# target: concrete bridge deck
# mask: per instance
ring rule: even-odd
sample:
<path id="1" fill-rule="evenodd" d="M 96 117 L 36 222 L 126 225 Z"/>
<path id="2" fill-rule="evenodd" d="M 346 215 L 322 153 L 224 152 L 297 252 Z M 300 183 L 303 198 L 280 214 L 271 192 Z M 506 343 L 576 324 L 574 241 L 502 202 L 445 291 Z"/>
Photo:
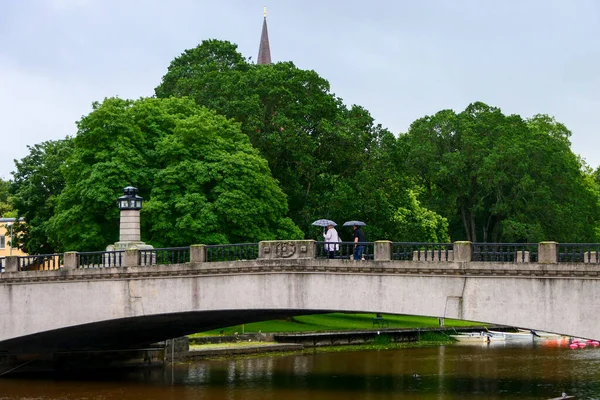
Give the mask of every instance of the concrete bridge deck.
<path id="1" fill-rule="evenodd" d="M 139 265 L 139 258 L 129 255 L 138 265 L 113 268 L 61 268 L 57 270 L 7 272 L 0 275 L 0 351 L 25 353 L 87 349 L 102 349 L 138 346 L 190 333 L 243 323 L 312 313 L 341 311 L 420 315 L 461 319 L 534 329 L 593 339 L 600 337 L 596 311 L 600 305 L 600 269 L 597 264 L 571 263 L 484 262 L 460 261 L 460 253 L 454 248 L 454 261 L 401 261 L 387 260 L 363 261 L 317 259 L 312 255 L 294 258 L 262 258 L 257 260 L 218 262 L 198 261 L 192 253 L 192 262 L 169 265 Z"/>

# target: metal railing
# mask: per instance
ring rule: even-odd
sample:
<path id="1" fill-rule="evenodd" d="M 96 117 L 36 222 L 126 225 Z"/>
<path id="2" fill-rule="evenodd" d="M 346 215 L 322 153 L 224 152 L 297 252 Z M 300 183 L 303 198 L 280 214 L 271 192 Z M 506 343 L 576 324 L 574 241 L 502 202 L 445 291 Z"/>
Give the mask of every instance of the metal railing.
<path id="1" fill-rule="evenodd" d="M 354 259 L 355 246 L 362 246 L 363 251 L 362 252 L 361 260 L 374 260 L 374 242 L 317 242 L 316 254 L 316 258 L 330 258 L 330 249 L 334 250 L 333 257 L 335 259 Z"/>
<path id="2" fill-rule="evenodd" d="M 210 245 L 206 245 L 206 262 L 249 260 L 254 260 L 258 258 L 259 248 L 258 243 L 244 243 L 240 244 Z"/>
<path id="3" fill-rule="evenodd" d="M 558 246 L 558 261 L 563 262 L 578 263 L 576 262 L 600 263 L 600 243 L 560 243 Z"/>
<path id="4" fill-rule="evenodd" d="M 493 262 L 537 262 L 538 258 L 538 243 L 472 243 L 472 261 Z M 526 252 L 529 252 L 529 260 L 527 259 Z"/>
<path id="5" fill-rule="evenodd" d="M 80 252 L 77 254 L 79 259 L 78 262 L 79 268 L 101 268 L 120 267 L 123 265 L 124 251 L 120 250 L 121 251 L 109 251 L 87 252 Z"/>
<path id="6" fill-rule="evenodd" d="M 453 261 L 453 243 L 437 243 L 415 242 L 392 242 L 392 259 L 395 260 L 422 261 Z"/>
<path id="7" fill-rule="evenodd" d="M 46 254 L 34 255 L 18 256 L 18 270 L 22 271 L 56 270 L 60 269 L 63 264 L 63 259 L 64 257 L 62 253 L 57 254 Z"/>
<path id="8" fill-rule="evenodd" d="M 480 262 L 538 262 L 538 243 L 471 243 L 471 261 Z M 391 260 L 416 261 L 445 261 L 452 262 L 454 258 L 454 243 L 405 242 L 391 242 Z M 259 255 L 259 243 L 240 243 L 242 244 L 205 245 L 206 262 L 256 260 Z M 556 250 L 559 263 L 584 263 L 600 264 L 600 243 L 559 243 Z M 139 250 L 139 265 L 160 265 L 189 263 L 191 259 L 190 247 L 175 247 L 169 248 Z M 77 253 L 79 268 L 123 267 L 125 251 L 113 251 L 81 252 Z M 42 254 L 38 255 L 15 256 L 19 271 L 58 270 L 64 265 L 64 254 Z M 356 242 L 316 242 L 316 258 L 330 258 L 329 248 L 334 249 L 333 259 L 353 259 Z M 375 242 L 361 242 L 357 244 L 363 247 L 362 260 L 374 260 Z M 0 272 L 5 272 L 7 262 L 5 257 L 0 257 Z"/>
<path id="9" fill-rule="evenodd" d="M 190 247 L 175 247 L 171 248 L 160 248 L 156 249 L 140 250 L 140 265 L 154 265 L 177 264 L 187 263 L 190 262 Z"/>

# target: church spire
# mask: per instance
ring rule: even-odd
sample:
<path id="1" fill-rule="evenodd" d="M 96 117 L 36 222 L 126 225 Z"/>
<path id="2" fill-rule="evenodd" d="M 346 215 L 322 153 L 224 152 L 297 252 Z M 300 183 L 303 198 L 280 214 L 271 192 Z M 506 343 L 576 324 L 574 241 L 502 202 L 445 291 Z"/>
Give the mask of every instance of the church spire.
<path id="1" fill-rule="evenodd" d="M 271 60 L 270 47 L 269 43 L 267 26 L 266 17 L 267 16 L 266 5 L 264 8 L 264 17 L 261 37 L 257 62 L 257 64 L 271 64 Z"/>

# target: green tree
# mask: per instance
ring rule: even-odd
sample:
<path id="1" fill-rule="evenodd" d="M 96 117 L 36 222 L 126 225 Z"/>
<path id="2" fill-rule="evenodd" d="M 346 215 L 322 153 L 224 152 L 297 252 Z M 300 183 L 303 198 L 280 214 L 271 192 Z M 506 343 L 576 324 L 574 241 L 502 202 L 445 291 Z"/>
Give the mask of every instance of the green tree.
<path id="1" fill-rule="evenodd" d="M 182 97 L 191 97 L 199 104 L 211 104 L 220 107 L 228 106 L 221 102 L 221 98 L 213 98 L 211 94 L 222 91 L 229 91 L 233 89 L 229 76 L 236 71 L 247 71 L 250 66 L 244 58 L 236 51 L 238 46 L 227 41 L 205 40 L 197 47 L 187 50 L 172 61 L 168 68 L 168 72 L 162 79 L 161 85 L 155 89 L 157 97 L 167 97 L 171 96 Z"/>
<path id="2" fill-rule="evenodd" d="M 0 179 L 0 217 L 8 218 L 15 217 L 16 213 L 13 209 L 12 204 L 10 193 L 10 185 L 11 185 L 10 181 Z"/>
<path id="3" fill-rule="evenodd" d="M 537 116 L 527 121 L 516 115 L 506 116 L 499 109 L 480 103 L 473 103 L 459 114 L 446 110 L 418 120 L 412 124 L 408 133 L 400 138 L 407 151 L 406 161 L 400 165 L 409 171 L 425 189 L 422 197 L 427 207 L 448 218 L 453 238 L 475 241 L 536 241 L 543 240 L 575 241 L 595 240 L 594 230 L 598 220 L 597 198 L 584 175 L 578 158 L 571 152 L 569 140 L 570 132 L 561 124 L 546 116 Z"/>
<path id="4" fill-rule="evenodd" d="M 17 215 L 25 221 L 14 225 L 14 238 L 18 239 L 17 245 L 29 254 L 41 254 L 54 253 L 60 249 L 59 244 L 50 237 L 48 230 L 48 221 L 54 215 L 57 199 L 65 185 L 65 180 L 60 171 L 65 161 L 72 151 L 73 143 L 71 137 L 60 140 L 48 141 L 28 147 L 30 153 L 21 160 L 15 160 L 15 169 L 10 189 L 12 195 L 11 203 Z"/>
<path id="5" fill-rule="evenodd" d="M 395 139 L 391 133 L 375 123 L 368 111 L 359 106 L 346 107 L 330 90 L 329 83 L 313 71 L 300 69 L 290 62 L 261 65 L 251 64 L 238 53 L 236 46 L 228 42 L 209 40 L 190 50 L 186 51 L 172 62 L 160 85 L 155 90 L 157 97 L 188 96 L 198 103 L 239 122 L 242 130 L 267 161 L 273 174 L 288 197 L 291 218 L 310 237 L 319 238 L 320 230 L 309 225 L 314 219 L 325 217 L 340 220 L 362 218 L 369 222 L 368 233 L 374 237 L 391 237 L 398 233 L 393 217 L 398 207 L 407 205 L 410 201 L 403 171 L 394 169 L 386 162 L 391 156 L 385 152 L 395 151 Z"/>
<path id="6" fill-rule="evenodd" d="M 118 212 L 115 201 L 124 186 L 135 185 L 147 202 L 142 212 L 142 238 L 159 246 L 187 245 L 204 241 L 233 238 L 248 241 L 271 237 L 275 231 L 286 237 L 297 237 L 298 229 L 285 218 L 286 206 L 285 197 L 277 187 L 264 162 L 252 148 L 235 124 L 209 112 L 187 99 L 143 99 L 134 101 L 112 98 L 93 105 L 95 109 L 78 123 L 78 132 L 73 141 L 74 150 L 61 169 L 67 183 L 59 196 L 54 215 L 49 220 L 49 235 L 65 250 L 98 250 L 117 240 L 118 228 Z M 225 201 L 230 196 L 240 196 L 242 191 L 247 195 L 234 207 L 233 200 Z M 209 211 L 222 205 L 230 207 L 231 215 L 225 215 L 228 209 L 224 208 L 218 213 Z M 246 181 L 242 190 L 230 181 Z M 261 215 L 263 220 L 253 222 L 252 216 Z M 243 233 L 239 224 L 249 224 Z M 259 181 L 256 171 L 260 171 L 263 175 Z M 239 156 L 239 160 L 232 160 L 232 154 Z M 262 230 L 252 227 L 255 222 Z"/>
<path id="7" fill-rule="evenodd" d="M 447 243 L 451 240 L 448 234 L 448 223 L 447 219 L 434 212 L 423 207 L 420 203 L 415 192 L 409 192 L 410 202 L 407 207 L 399 207 L 394 216 L 393 220 L 397 225 L 400 231 L 399 235 L 404 241 L 427 242 Z"/>
<path id="8" fill-rule="evenodd" d="M 237 124 L 206 110 L 199 110 L 196 114 L 178 123 L 172 134 L 157 144 L 159 161 L 164 167 L 157 173 L 150 200 L 146 205 L 146 214 L 152 222 L 150 228 L 153 243 L 180 245 L 192 243 L 235 243 L 282 238 L 297 239 L 302 237 L 302 232 L 286 217 L 287 205 L 285 196 L 271 175 L 267 163 L 251 145 L 246 135 L 242 134 Z"/>
<path id="9" fill-rule="evenodd" d="M 157 97 L 188 96 L 194 99 L 196 103 L 214 110 L 241 123 L 241 129 L 267 160 L 271 170 L 288 197 L 290 212 L 296 222 L 306 228 L 308 220 L 301 217 L 309 199 L 314 193 L 313 189 L 318 175 L 326 171 L 328 161 L 322 159 L 324 154 L 331 156 L 337 127 L 329 122 L 341 123 L 341 118 L 336 118 L 344 111 L 340 101 L 329 92 L 329 83 L 314 72 L 298 69 L 291 63 L 279 63 L 267 66 L 249 64 L 237 51 L 237 46 L 225 41 L 206 40 L 194 49 L 187 50 L 172 62 L 160 85 L 155 90 Z"/>

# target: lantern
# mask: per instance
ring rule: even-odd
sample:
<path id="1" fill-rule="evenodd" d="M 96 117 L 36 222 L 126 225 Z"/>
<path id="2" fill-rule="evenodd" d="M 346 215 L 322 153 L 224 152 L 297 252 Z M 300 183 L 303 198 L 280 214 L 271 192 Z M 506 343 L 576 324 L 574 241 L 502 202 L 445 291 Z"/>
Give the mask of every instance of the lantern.
<path id="1" fill-rule="evenodd" d="M 130 186 L 124 187 L 124 195 L 119 197 L 117 203 L 119 210 L 139 210 L 142 208 L 142 204 L 143 198 L 137 195 L 137 188 Z"/>

